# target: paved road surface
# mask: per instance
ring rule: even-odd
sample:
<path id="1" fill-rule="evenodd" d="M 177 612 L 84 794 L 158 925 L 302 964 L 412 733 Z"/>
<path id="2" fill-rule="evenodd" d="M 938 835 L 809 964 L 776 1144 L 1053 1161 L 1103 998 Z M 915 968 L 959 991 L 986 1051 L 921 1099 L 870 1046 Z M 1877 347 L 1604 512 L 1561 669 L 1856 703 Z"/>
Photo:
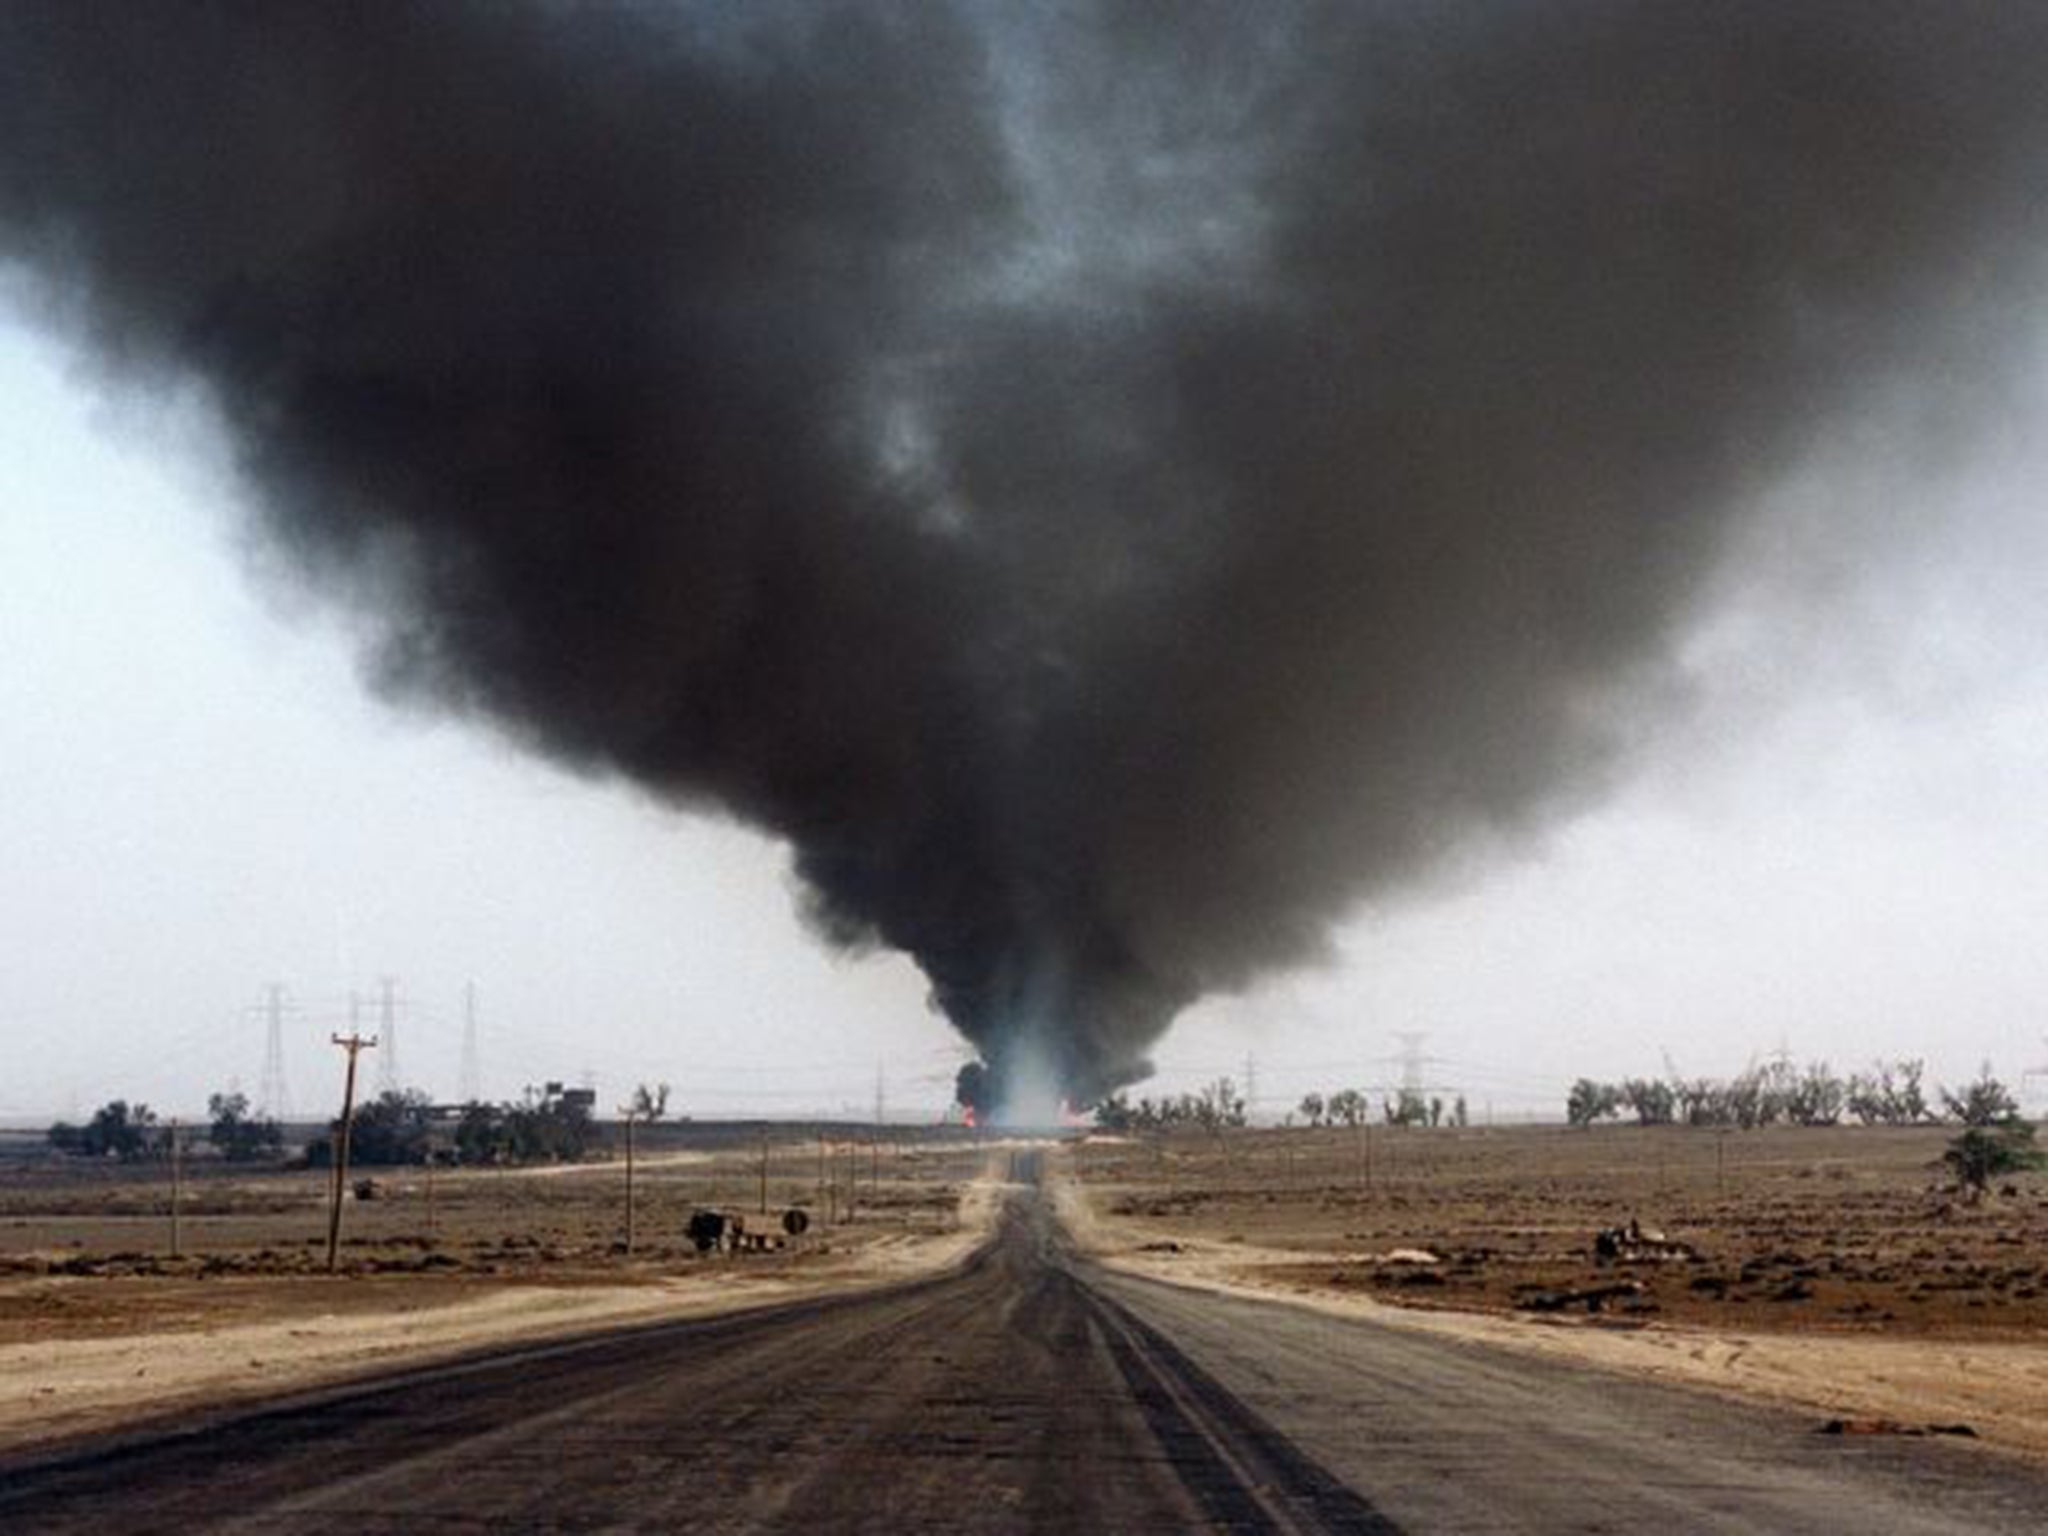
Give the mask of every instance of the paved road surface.
<path id="1" fill-rule="evenodd" d="M 1013 1204 L 994 1243 L 963 1273 L 869 1297 L 813 1302 L 505 1354 L 223 1420 L 192 1433 L 93 1446 L 64 1460 L 0 1466 L 0 1531 L 381 1533 L 531 1530 L 1086 1531 L 1764 1531 L 1910 1533 L 2048 1530 L 2048 1477 L 1952 1442 L 1843 1440 L 1814 1434 L 1814 1421 L 1271 1305 L 1201 1296 L 1100 1273 L 1072 1261 L 1036 1199 Z"/>

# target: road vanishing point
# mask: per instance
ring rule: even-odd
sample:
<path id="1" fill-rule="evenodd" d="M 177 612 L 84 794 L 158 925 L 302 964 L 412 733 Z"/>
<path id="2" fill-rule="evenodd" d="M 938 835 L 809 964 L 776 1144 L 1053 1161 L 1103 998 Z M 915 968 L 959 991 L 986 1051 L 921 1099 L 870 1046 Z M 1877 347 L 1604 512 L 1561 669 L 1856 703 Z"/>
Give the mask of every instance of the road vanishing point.
<path id="1" fill-rule="evenodd" d="M 1074 1254 L 1035 1187 L 1009 1201 L 992 1239 L 959 1271 L 889 1289 L 512 1350 L 0 1463 L 0 1532 L 291 1532 L 295 1533 L 755 1531 L 860 1532 L 1770 1532 L 1969 1533 L 2048 1530 L 2048 1470 L 1946 1440 L 1821 1435 L 1817 1415 L 1759 1407 L 1284 1305 L 1194 1292 L 1106 1272 Z"/>

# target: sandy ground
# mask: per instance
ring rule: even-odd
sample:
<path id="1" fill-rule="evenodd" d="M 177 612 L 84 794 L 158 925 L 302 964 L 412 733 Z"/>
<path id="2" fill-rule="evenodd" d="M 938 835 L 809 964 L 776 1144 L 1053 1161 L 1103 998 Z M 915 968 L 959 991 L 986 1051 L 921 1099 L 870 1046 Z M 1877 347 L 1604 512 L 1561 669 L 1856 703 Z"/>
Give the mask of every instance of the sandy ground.
<path id="1" fill-rule="evenodd" d="M 1323 1312 L 1737 1395 L 1812 1408 L 1823 1418 L 1882 1421 L 1904 1426 L 1966 1423 L 1988 1444 L 2048 1460 L 2048 1343 L 1737 1330 L 1596 1317 L 1522 1317 L 1414 1309 L 1279 1277 L 1301 1268 L 1304 1252 L 1190 1237 L 1184 1227 L 1107 1214 L 1068 1168 L 1054 1174 L 1054 1195 L 1062 1220 L 1084 1252 L 1113 1269 L 1186 1287 L 1273 1299 Z M 1356 1256 L 1331 1252 L 1332 1263 Z"/>
<path id="2" fill-rule="evenodd" d="M 621 1281 L 582 1278 L 560 1283 L 413 1276 L 216 1280 L 179 1292 L 188 1308 L 154 1307 L 103 1337 L 25 1337 L 0 1342 L 0 1449 L 17 1450 L 205 1406 L 215 1407 L 440 1360 L 477 1350 L 629 1324 L 707 1315 L 835 1292 L 869 1289 L 945 1269 L 962 1261 L 992 1229 L 1004 1186 L 989 1176 L 966 1186 L 951 1231 L 885 1233 L 806 1256 L 795 1264 L 757 1265 L 745 1259 L 696 1261 L 679 1268 L 652 1266 Z M 43 1281 L 48 1299 L 62 1305 L 65 1287 L 105 1287 L 107 1280 Z"/>

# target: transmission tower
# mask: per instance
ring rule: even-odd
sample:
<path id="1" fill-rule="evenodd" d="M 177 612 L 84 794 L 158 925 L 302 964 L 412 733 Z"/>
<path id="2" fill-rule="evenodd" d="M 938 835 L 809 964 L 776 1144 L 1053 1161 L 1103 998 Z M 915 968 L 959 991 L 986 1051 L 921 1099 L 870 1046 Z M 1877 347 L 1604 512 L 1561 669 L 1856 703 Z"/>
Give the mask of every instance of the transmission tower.
<path id="1" fill-rule="evenodd" d="M 1427 1033 L 1422 1031 L 1395 1032 L 1395 1039 L 1401 1043 L 1401 1049 L 1396 1058 L 1400 1069 L 1400 1089 L 1403 1094 L 1420 1094 L 1424 1088 L 1424 1068 L 1429 1059 L 1422 1050 L 1423 1043 L 1427 1038 Z"/>
<path id="2" fill-rule="evenodd" d="M 378 1065 L 379 1089 L 384 1092 L 396 1091 L 402 1086 L 396 1027 L 398 1004 L 396 979 L 387 976 L 379 979 L 379 1027 L 378 1038 L 383 1045 Z"/>
<path id="3" fill-rule="evenodd" d="M 2040 1066 L 2024 1069 L 2021 1075 L 2021 1096 L 2024 1100 L 2028 1095 L 2030 1085 L 2035 1078 L 2048 1080 L 2048 1061 L 2044 1061 Z M 2044 1044 L 2048 1044 L 2048 1036 L 2043 1036 Z"/>
<path id="4" fill-rule="evenodd" d="M 262 1118 L 281 1121 L 289 1119 L 291 1111 L 290 1098 L 283 1053 L 282 1024 L 286 1006 L 285 987 L 273 982 L 267 987 L 263 1007 L 266 1024 L 265 1057 L 259 1092 L 257 1110 Z"/>
<path id="5" fill-rule="evenodd" d="M 1248 1051 L 1244 1057 L 1243 1074 L 1244 1082 L 1243 1095 L 1247 1124 L 1256 1119 L 1258 1095 L 1257 1088 L 1257 1065 L 1255 1055 Z"/>
<path id="6" fill-rule="evenodd" d="M 463 1103 L 476 1103 L 481 1101 L 480 1069 L 477 1032 L 477 988 L 473 979 L 465 987 L 464 1020 L 460 1076 L 460 1098 Z"/>

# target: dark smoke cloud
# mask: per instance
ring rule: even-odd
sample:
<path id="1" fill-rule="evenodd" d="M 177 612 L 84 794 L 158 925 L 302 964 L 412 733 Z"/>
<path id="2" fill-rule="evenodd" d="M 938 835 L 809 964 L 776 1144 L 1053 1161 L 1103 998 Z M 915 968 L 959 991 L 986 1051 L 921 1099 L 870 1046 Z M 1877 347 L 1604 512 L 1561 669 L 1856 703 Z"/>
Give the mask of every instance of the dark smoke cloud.
<path id="1" fill-rule="evenodd" d="M 999 1076 L 1032 1064 L 1082 1099 L 1143 1073 L 1147 1047 L 1192 999 L 1319 956 L 1331 921 L 1592 793 L 1643 721 L 1678 625 L 1755 496 L 1848 411 L 1992 388 L 2029 284 L 2044 136 L 2048 11 L 2026 4 L 1831 3 L 998 7 L 147 6 L 10 0 L 0 7 L 0 242 L 37 310 L 119 380 L 201 380 L 218 406 L 267 539 L 373 624 L 372 673 L 396 693 L 488 720 L 541 753 L 786 838 L 816 927 L 835 944 L 904 949 Z"/>

